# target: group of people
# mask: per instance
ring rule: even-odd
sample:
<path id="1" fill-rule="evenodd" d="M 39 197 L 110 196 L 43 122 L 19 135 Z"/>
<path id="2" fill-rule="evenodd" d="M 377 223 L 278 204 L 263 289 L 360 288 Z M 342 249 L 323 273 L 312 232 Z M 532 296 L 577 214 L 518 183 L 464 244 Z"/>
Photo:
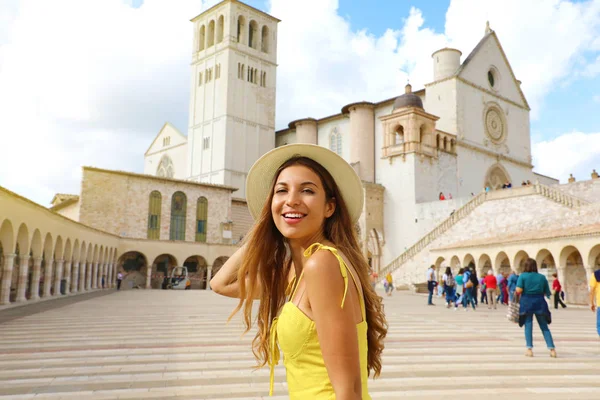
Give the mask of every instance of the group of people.
<path id="1" fill-rule="evenodd" d="M 444 192 L 440 192 L 439 196 L 439 200 L 448 200 L 446 199 L 450 200 L 453 199 L 452 195 L 450 192 L 447 197 L 442 193 Z"/>

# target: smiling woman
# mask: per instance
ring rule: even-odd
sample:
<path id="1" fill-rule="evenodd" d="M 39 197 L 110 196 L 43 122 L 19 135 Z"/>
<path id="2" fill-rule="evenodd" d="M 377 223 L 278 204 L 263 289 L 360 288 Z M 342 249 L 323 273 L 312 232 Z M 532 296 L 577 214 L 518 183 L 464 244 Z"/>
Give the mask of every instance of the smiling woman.
<path id="1" fill-rule="evenodd" d="M 283 350 L 290 399 L 370 399 L 367 383 L 371 370 L 377 377 L 381 370 L 381 354 L 387 327 L 380 298 L 369 283 L 369 267 L 360 250 L 353 227 L 360 215 L 363 207 L 362 183 L 350 165 L 335 153 L 322 147 L 305 144 L 296 144 L 281 147 L 271 151 L 258 160 L 248 174 L 246 199 L 256 222 L 244 246 L 231 257 L 210 283 L 216 293 L 241 299 L 233 314 L 242 309 L 247 330 L 251 328 L 253 299 L 258 299 L 260 303 L 257 320 L 258 332 L 253 342 L 253 351 L 261 366 L 268 363 L 271 369 L 271 395 L 274 387 L 274 368 Z"/>

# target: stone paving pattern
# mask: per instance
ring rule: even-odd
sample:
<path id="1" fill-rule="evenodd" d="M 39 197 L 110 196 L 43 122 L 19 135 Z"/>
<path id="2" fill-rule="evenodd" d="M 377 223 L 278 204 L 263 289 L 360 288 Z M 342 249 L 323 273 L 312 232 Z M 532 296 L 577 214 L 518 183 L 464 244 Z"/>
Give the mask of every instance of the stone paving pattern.
<path id="1" fill-rule="evenodd" d="M 35 304 L 1 312 L 11 311 L 11 317 L 0 323 L 0 399 L 268 399 L 269 368 L 253 370 L 255 363 L 250 348 L 253 332 L 243 336 L 238 316 L 227 325 L 226 320 L 237 301 L 221 297 L 209 291 L 191 291 L 129 290 L 98 297 L 73 297 L 72 304 L 35 309 Z M 380 378 L 369 383 L 372 399 L 482 399 L 596 399 L 600 398 L 600 342 L 595 331 L 595 315 L 584 307 L 555 311 L 552 327 L 559 359 L 550 359 L 538 327 L 534 331 L 535 358 L 524 358 L 523 330 L 505 320 L 506 306 L 494 312 L 481 307 L 477 312 L 447 310 L 439 299 L 436 307 L 427 307 L 425 296 L 396 292 L 394 296 L 384 298 L 390 327 L 383 359 L 384 369 Z M 278 365 L 274 400 L 287 399 L 284 369 Z M 15 309 L 22 312 L 22 317 L 15 317 Z"/>

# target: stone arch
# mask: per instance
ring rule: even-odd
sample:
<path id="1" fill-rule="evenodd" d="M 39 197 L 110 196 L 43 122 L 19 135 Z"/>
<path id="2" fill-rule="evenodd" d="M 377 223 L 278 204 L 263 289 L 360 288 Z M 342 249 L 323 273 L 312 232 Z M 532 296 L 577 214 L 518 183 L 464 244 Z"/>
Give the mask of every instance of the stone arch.
<path id="1" fill-rule="evenodd" d="M 54 244 L 52 236 L 49 232 L 45 236 L 42 255 L 42 260 L 40 269 L 39 286 L 39 296 L 45 295 L 46 297 L 49 293 L 51 286 L 51 279 L 53 270 L 54 258 Z"/>
<path id="2" fill-rule="evenodd" d="M 488 187 L 492 190 L 500 189 L 505 182 L 511 182 L 510 176 L 508 172 L 502 164 L 496 163 L 489 168 L 485 176 L 484 187 Z"/>
<path id="3" fill-rule="evenodd" d="M 463 261 L 463 266 L 471 268 L 476 268 L 476 264 L 475 259 L 470 253 L 467 253 L 464 258 Z"/>
<path id="4" fill-rule="evenodd" d="M 29 232 L 26 224 L 22 223 L 19 227 L 17 235 L 17 246 L 19 247 L 20 251 L 19 250 L 20 255 L 29 255 L 30 251 Z"/>
<path id="5" fill-rule="evenodd" d="M 511 269 L 511 267 L 510 260 L 508 256 L 504 251 L 500 251 L 497 255 L 495 259 L 494 266 L 494 271 L 496 274 L 501 273 L 510 273 Z"/>
<path id="6" fill-rule="evenodd" d="M 220 15 L 217 20 L 216 38 L 216 42 L 219 43 L 223 42 L 224 32 L 224 16 Z"/>
<path id="7" fill-rule="evenodd" d="M 165 277 L 169 276 L 173 268 L 179 265 L 176 258 L 173 255 L 165 253 L 160 255 L 156 257 L 152 263 L 151 278 L 151 288 L 156 289 L 161 289 Z"/>
<path id="8" fill-rule="evenodd" d="M 524 265 L 526 261 L 530 257 L 526 251 L 522 250 L 521 250 L 516 253 L 512 266 L 513 264 L 513 269 L 518 273 L 516 274 L 520 274 L 522 273 L 524 269 Z"/>
<path id="9" fill-rule="evenodd" d="M 79 262 L 80 258 L 80 247 L 79 239 L 75 239 L 73 244 L 72 257 L 72 262 Z"/>
<path id="10" fill-rule="evenodd" d="M 237 39 L 238 43 L 245 43 L 246 41 L 246 21 L 244 16 L 240 15 L 238 16 L 237 25 Z"/>
<path id="11" fill-rule="evenodd" d="M 378 273 L 381 269 L 381 249 L 380 238 L 379 234 L 376 229 L 370 229 L 367 239 L 368 261 L 370 267 L 374 271 Z"/>
<path id="12" fill-rule="evenodd" d="M 171 204 L 170 236 L 170 240 L 185 240 L 187 208 L 187 195 L 179 190 L 172 195 Z"/>
<path id="13" fill-rule="evenodd" d="M 405 141 L 405 130 L 403 125 L 399 124 L 398 124 L 394 131 L 394 145 L 400 145 L 404 143 Z"/>
<path id="14" fill-rule="evenodd" d="M 420 125 L 419 130 L 419 139 L 420 143 L 430 147 L 434 147 L 433 138 L 433 133 L 430 124 L 424 122 Z"/>
<path id="15" fill-rule="evenodd" d="M 215 35 L 215 21 L 211 20 L 208 25 L 207 40 L 207 48 L 212 46 L 214 45 Z"/>
<path id="16" fill-rule="evenodd" d="M 164 154 L 161 158 L 161 159 L 157 168 L 157 170 L 156 175 L 160 177 L 173 178 L 174 176 L 174 165 L 171 158 L 166 154 Z"/>
<path id="17" fill-rule="evenodd" d="M 598 244 L 591 249 L 587 258 L 588 260 L 587 264 L 593 271 L 600 269 L 600 244 Z"/>
<path id="18" fill-rule="evenodd" d="M 30 253 L 34 258 L 38 258 L 42 256 L 42 244 L 41 233 L 40 233 L 39 229 L 35 229 L 32 236 L 31 243 Z"/>
<path id="19" fill-rule="evenodd" d="M 228 256 L 222 256 L 215 259 L 212 265 L 212 269 L 211 274 L 213 276 L 215 276 L 220 269 L 225 263 L 229 258 Z"/>
<path id="20" fill-rule="evenodd" d="M 448 142 L 447 137 L 444 137 L 443 140 L 443 149 L 447 151 L 449 150 L 448 147 Z"/>
<path id="21" fill-rule="evenodd" d="M 462 268 L 462 265 L 460 260 L 458 256 L 457 257 L 456 255 L 452 257 L 450 261 L 450 265 L 454 275 L 457 275 L 459 270 Z"/>
<path id="22" fill-rule="evenodd" d="M 185 260 L 183 265 L 187 267 L 189 275 L 191 282 L 191 289 L 206 289 L 207 287 L 208 266 L 207 262 L 205 258 L 199 255 L 194 255 L 189 257 Z"/>
<path id="23" fill-rule="evenodd" d="M 479 276 L 486 276 L 489 270 L 493 270 L 492 263 L 490 256 L 486 254 L 482 254 L 479 258 L 477 265 L 478 271 L 479 269 Z"/>
<path id="24" fill-rule="evenodd" d="M 560 252 L 560 266 L 564 268 L 564 284 L 563 282 L 566 300 L 571 303 L 576 304 L 588 304 L 588 291 L 587 276 L 580 251 L 574 246 L 567 246 Z"/>
<path id="25" fill-rule="evenodd" d="M 198 51 L 201 51 L 205 49 L 206 32 L 206 28 L 205 25 L 202 25 L 199 30 L 198 41 Z"/>
<path id="26" fill-rule="evenodd" d="M 125 289 L 134 288 L 145 288 L 146 286 L 148 263 L 146 255 L 138 251 L 127 251 L 118 257 L 117 262 L 116 260 L 117 265 L 115 274 L 121 272 L 123 276 L 122 284 L 121 288 Z"/>
<path id="27" fill-rule="evenodd" d="M 265 53 L 269 53 L 269 30 L 268 26 L 264 25 L 262 28 L 261 33 L 261 51 Z"/>
<path id="28" fill-rule="evenodd" d="M 0 227 L 0 242 L 4 250 L 5 254 L 12 254 L 15 249 L 15 240 L 14 229 L 12 224 L 10 220 L 5 219 Z"/>
<path id="29" fill-rule="evenodd" d="M 251 20 L 249 24 L 249 28 L 248 33 L 249 35 L 248 40 L 248 44 L 251 48 L 258 49 L 258 42 L 259 38 L 258 35 L 258 24 L 255 20 Z"/>

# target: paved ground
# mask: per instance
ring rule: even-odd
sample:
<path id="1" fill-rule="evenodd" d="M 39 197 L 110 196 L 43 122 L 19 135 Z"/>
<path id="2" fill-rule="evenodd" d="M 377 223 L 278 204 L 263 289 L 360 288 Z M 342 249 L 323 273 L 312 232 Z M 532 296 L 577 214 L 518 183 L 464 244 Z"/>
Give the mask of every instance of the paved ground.
<path id="1" fill-rule="evenodd" d="M 131 290 L 98 297 L 91 296 L 50 309 L 51 302 L 46 303 L 43 310 L 25 307 L 2 311 L 14 313 L 0 324 L 0 399 L 268 399 L 268 369 L 252 371 L 254 363 L 249 344 L 253 334 L 242 337 L 239 320 L 226 325 L 225 321 L 236 302 L 205 291 L 135 291 Z M 427 307 L 423 296 L 398 293 L 385 299 L 390 329 L 384 353 L 382 377 L 369 383 L 373 399 L 506 399 L 600 399 L 600 343 L 595 332 L 594 314 L 584 309 L 557 310 L 552 327 L 559 358 L 550 360 L 538 328 L 534 332 L 536 357 L 524 358 L 523 330 L 505 320 L 506 307 L 494 312 L 483 309 L 473 312 L 447 310 L 443 306 Z M 276 400 L 286 399 L 283 368 L 277 368 Z"/>

